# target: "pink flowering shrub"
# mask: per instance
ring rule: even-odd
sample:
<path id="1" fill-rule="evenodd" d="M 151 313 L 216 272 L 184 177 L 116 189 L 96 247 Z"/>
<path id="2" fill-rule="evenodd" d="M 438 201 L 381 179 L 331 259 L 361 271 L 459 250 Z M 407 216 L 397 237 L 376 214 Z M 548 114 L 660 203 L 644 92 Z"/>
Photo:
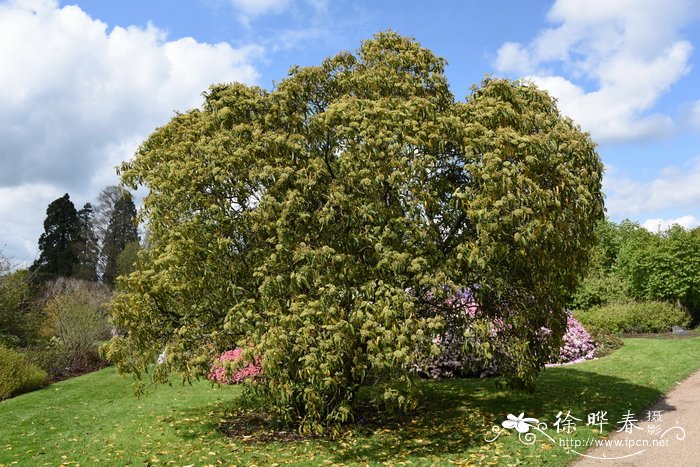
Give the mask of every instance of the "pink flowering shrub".
<path id="1" fill-rule="evenodd" d="M 559 357 L 556 363 L 576 363 L 593 358 L 595 353 L 595 345 L 591 336 L 579 321 L 570 314 L 567 315 L 567 325 L 566 332 L 563 338 L 563 343 L 559 351 Z"/>
<path id="2" fill-rule="evenodd" d="M 252 362 L 246 363 L 242 358 L 243 348 L 235 348 L 237 349 L 227 351 L 220 355 L 214 362 L 211 367 L 208 379 L 219 384 L 238 384 L 243 382 L 248 379 L 255 379 L 263 372 L 259 361 L 257 358 Z"/>
<path id="3" fill-rule="evenodd" d="M 433 343 L 441 352 L 437 355 L 424 355 L 418 358 L 415 367 L 416 372 L 422 376 L 435 379 L 465 376 L 475 376 L 484 377 L 498 374 L 499 359 L 508 358 L 508 342 L 504 335 L 511 328 L 500 319 L 488 319 L 480 315 L 478 305 L 470 292 L 462 291 L 447 299 L 439 312 L 446 322 L 445 331 L 433 339 Z M 593 358 L 595 351 L 594 341 L 579 321 L 570 314 L 567 314 L 567 327 L 559 353 L 550 364 L 560 364 L 575 363 Z M 478 322 L 487 329 L 486 334 L 473 332 Z M 487 355 L 478 351 L 487 342 L 491 350 Z M 542 327 L 541 338 L 545 339 L 551 334 L 551 330 Z"/>

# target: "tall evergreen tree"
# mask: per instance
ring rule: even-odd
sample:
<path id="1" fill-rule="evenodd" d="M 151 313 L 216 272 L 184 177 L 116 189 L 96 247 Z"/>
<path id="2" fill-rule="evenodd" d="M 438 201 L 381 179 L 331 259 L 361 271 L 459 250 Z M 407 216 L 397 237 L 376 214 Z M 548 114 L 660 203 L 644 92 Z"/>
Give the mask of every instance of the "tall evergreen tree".
<path id="1" fill-rule="evenodd" d="M 30 268 L 38 273 L 59 276 L 71 276 L 77 269 L 79 261 L 74 244 L 78 239 L 80 229 L 78 215 L 74 205 L 67 193 L 50 203 L 47 209 L 44 224 L 44 232 L 39 239 L 40 256 Z"/>
<path id="2" fill-rule="evenodd" d="M 94 211 L 91 203 L 86 203 L 81 210 L 78 211 L 79 234 L 74 245 L 78 259 L 78 266 L 73 276 L 82 279 L 96 282 L 98 278 L 97 269 L 100 251 L 97 237 L 94 226 Z"/>
<path id="3" fill-rule="evenodd" d="M 114 285 L 118 272 L 117 273 L 118 265 L 117 260 L 119 256 L 128 244 L 139 241 L 136 218 L 136 209 L 130 193 L 124 190 L 114 204 L 109 220 L 103 240 L 102 249 L 102 254 L 104 262 L 103 282 L 110 285 Z"/>

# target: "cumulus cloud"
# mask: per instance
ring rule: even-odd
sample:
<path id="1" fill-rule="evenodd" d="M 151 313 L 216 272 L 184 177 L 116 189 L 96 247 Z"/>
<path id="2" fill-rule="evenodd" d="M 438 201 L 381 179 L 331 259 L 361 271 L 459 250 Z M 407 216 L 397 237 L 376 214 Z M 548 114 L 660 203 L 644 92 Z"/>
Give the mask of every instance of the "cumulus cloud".
<path id="1" fill-rule="evenodd" d="M 517 74 L 530 80 L 549 91 L 558 98 L 560 108 L 601 141 L 642 139 L 661 136 L 673 131 L 673 122 L 667 115 L 647 113 L 668 89 L 688 72 L 692 47 L 689 42 L 680 38 L 680 31 L 693 15 L 691 0 L 618 0 L 614 2 L 603 0 L 557 0 L 547 14 L 547 19 L 553 26 L 542 31 L 528 44 L 509 42 L 503 44 L 496 54 L 494 66 L 498 72 Z M 555 66 L 561 70 L 558 74 L 549 70 Z"/>
<path id="2" fill-rule="evenodd" d="M 658 218 L 648 219 L 642 223 L 643 227 L 652 232 L 664 232 L 674 225 L 679 225 L 691 229 L 700 226 L 700 220 L 694 216 L 690 215 L 683 216 L 673 219 L 666 219 Z"/>
<path id="3" fill-rule="evenodd" d="M 700 158 L 695 158 L 685 167 L 668 167 L 662 170 L 658 178 L 646 183 L 631 180 L 618 172 L 614 167 L 608 166 L 604 178 L 603 189 L 606 194 L 606 207 L 610 216 L 619 219 L 629 216 L 634 216 L 644 212 L 651 212 L 669 209 L 682 209 L 695 207 L 700 204 Z"/>
<path id="4" fill-rule="evenodd" d="M 253 84 L 258 76 L 252 62 L 263 53 L 263 48 L 253 45 L 235 48 L 226 43 L 208 44 L 189 38 L 170 40 L 163 31 L 152 25 L 145 28 L 116 26 L 110 30 L 107 24 L 90 17 L 77 6 L 59 6 L 55 0 L 15 0 L 0 4 L 0 163 L 0 188 L 2 195 L 0 244 L 7 243 L 7 253 L 29 242 L 35 245 L 40 232 L 45 206 L 52 200 L 67 192 L 78 197 L 94 197 L 101 188 L 116 181 L 114 166 L 132 155 L 140 142 L 157 127 L 168 121 L 174 110 L 184 111 L 201 105 L 201 94 L 211 83 L 239 81 Z M 24 196 L 29 194 L 32 200 L 28 206 Z"/>
<path id="5" fill-rule="evenodd" d="M 531 55 L 528 49 L 521 44 L 513 42 L 506 42 L 499 48 L 494 65 L 497 70 L 501 72 L 510 73 L 528 74 L 536 71 L 537 64 Z"/>

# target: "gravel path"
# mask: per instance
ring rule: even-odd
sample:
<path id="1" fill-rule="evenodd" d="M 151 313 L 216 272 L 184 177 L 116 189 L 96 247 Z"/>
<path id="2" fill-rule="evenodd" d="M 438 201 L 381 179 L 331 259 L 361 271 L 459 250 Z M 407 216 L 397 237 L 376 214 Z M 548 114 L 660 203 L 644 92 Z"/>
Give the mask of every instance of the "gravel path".
<path id="1" fill-rule="evenodd" d="M 599 446 L 584 452 L 582 459 L 573 463 L 573 467 L 602 466 L 679 466 L 700 467 L 700 370 L 680 383 L 656 404 L 638 417 L 641 421 L 636 424 L 642 429 L 632 429 L 632 434 L 624 431 L 611 433 L 609 438 L 611 445 Z M 646 421 L 649 413 L 653 416 L 660 415 L 661 419 L 652 423 Z"/>

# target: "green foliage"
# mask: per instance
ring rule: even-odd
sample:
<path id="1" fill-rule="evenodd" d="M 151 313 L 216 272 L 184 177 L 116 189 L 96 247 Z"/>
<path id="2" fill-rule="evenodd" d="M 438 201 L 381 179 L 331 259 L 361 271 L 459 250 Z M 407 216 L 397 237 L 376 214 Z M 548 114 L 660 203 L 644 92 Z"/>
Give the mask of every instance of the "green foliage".
<path id="1" fill-rule="evenodd" d="M 109 337 L 111 328 L 104 307 L 110 297 L 109 291 L 104 285 L 73 279 L 59 279 L 48 286 L 48 299 L 44 307 L 45 319 L 41 332 L 50 344 L 43 358 L 46 367 L 55 369 L 63 367 L 76 368 L 86 367 L 97 355 L 97 344 Z"/>
<path id="2" fill-rule="evenodd" d="M 19 394 L 37 389 L 47 384 L 48 380 L 48 374 L 28 361 L 26 357 L 19 352 L 0 345 L 0 400 L 8 398 Z"/>
<path id="3" fill-rule="evenodd" d="M 32 301 L 35 295 L 31 285 L 32 274 L 26 270 L 13 270 L 9 260 L 0 255 L 0 344 L 11 346 L 27 346 L 33 338 L 38 322 L 38 317 L 32 305 Z"/>
<path id="4" fill-rule="evenodd" d="M 607 220 L 603 220 L 596 226 L 596 234 L 598 241 L 594 248 L 597 250 L 594 258 L 592 261 L 592 266 L 604 272 L 610 272 L 614 270 L 617 264 L 617 260 L 622 248 L 634 239 L 645 238 L 648 236 L 649 232 L 637 223 L 629 220 L 624 220 L 618 224 Z"/>
<path id="5" fill-rule="evenodd" d="M 621 248 L 618 260 L 620 274 L 626 279 L 635 298 L 644 299 L 678 301 L 692 312 L 696 319 L 700 318 L 700 229 L 691 231 L 677 225 L 664 232 L 657 234 L 639 232 Z"/>
<path id="6" fill-rule="evenodd" d="M 629 287 L 627 283 L 618 275 L 614 273 L 608 273 L 597 275 L 589 274 L 581 283 L 572 296 L 570 303 L 572 309 L 584 310 L 613 303 L 625 303 L 631 301 Z"/>
<path id="7" fill-rule="evenodd" d="M 676 305 L 666 302 L 645 301 L 615 304 L 611 304 L 585 311 L 579 311 L 574 314 L 587 329 L 592 326 L 614 333 L 653 333 L 670 332 L 673 325 L 688 326 L 691 320 L 687 311 Z"/>
<path id="8" fill-rule="evenodd" d="M 569 306 L 574 309 L 587 309 L 612 303 L 622 303 L 631 301 L 631 293 L 629 281 L 620 274 L 618 259 L 621 250 L 631 239 L 650 234 L 646 230 L 637 224 L 626 220 L 618 224 L 607 220 L 603 220 L 597 224 L 595 231 L 597 241 L 591 249 L 591 259 L 587 273 L 569 300 Z"/>
<path id="9" fill-rule="evenodd" d="M 594 341 L 596 349 L 595 350 L 595 357 L 602 357 L 610 354 L 624 345 L 624 342 L 620 336 L 599 327 L 588 325 L 587 330 Z"/>
<path id="10" fill-rule="evenodd" d="M 592 261 L 586 277 L 572 296 L 569 303 L 572 308 L 583 309 L 614 303 L 621 303 L 632 300 L 644 300 L 677 302 L 690 311 L 696 323 L 700 323 L 700 229 L 689 230 L 677 225 L 663 232 L 652 233 L 635 222 L 624 221 L 619 224 L 604 220 L 596 229 L 598 240 L 592 251 Z"/>
<path id="11" fill-rule="evenodd" d="M 68 277 L 74 274 L 77 269 L 79 261 L 76 250 L 75 243 L 79 238 L 80 228 L 77 212 L 68 194 L 66 194 L 50 203 L 47 209 L 44 224 L 44 231 L 39 239 L 39 247 L 40 255 L 30 269 L 48 277 L 54 277 L 59 276 Z"/>
<path id="12" fill-rule="evenodd" d="M 201 109 L 178 115 L 144 142 L 135 159 L 120 167 L 124 184 L 149 187 L 142 214 L 149 223 L 149 248 L 113 303 L 113 321 L 128 334 L 112 341 L 108 352 L 122 370 L 141 375 L 165 347 L 168 361 L 158 367 L 156 378 L 163 381 L 170 370 L 188 377 L 207 374 L 212 357 L 229 348 L 242 347 L 261 359 L 264 377 L 257 386 L 281 420 L 299 425 L 302 430 L 320 431 L 354 418 L 356 392 L 364 386 L 382 387 L 377 403 L 404 410 L 416 405 L 411 369 L 416 352 L 441 330 L 444 320 L 427 303 L 441 304 L 447 295 L 478 283 L 477 300 L 490 318 L 502 318 L 508 325 L 502 334 L 511 352 L 501 371 L 514 384 L 527 387 L 561 341 L 566 322 L 564 306 L 589 259 L 596 222 L 602 218 L 601 164 L 589 137 L 557 111 L 554 99 L 531 84 L 487 79 L 463 102 L 455 102 L 444 77 L 444 61 L 411 40 L 389 32 L 364 42 L 356 55 L 342 53 L 315 67 L 297 68 L 271 92 L 239 84 L 212 86 Z M 542 326 L 554 331 L 543 339 Z"/>

